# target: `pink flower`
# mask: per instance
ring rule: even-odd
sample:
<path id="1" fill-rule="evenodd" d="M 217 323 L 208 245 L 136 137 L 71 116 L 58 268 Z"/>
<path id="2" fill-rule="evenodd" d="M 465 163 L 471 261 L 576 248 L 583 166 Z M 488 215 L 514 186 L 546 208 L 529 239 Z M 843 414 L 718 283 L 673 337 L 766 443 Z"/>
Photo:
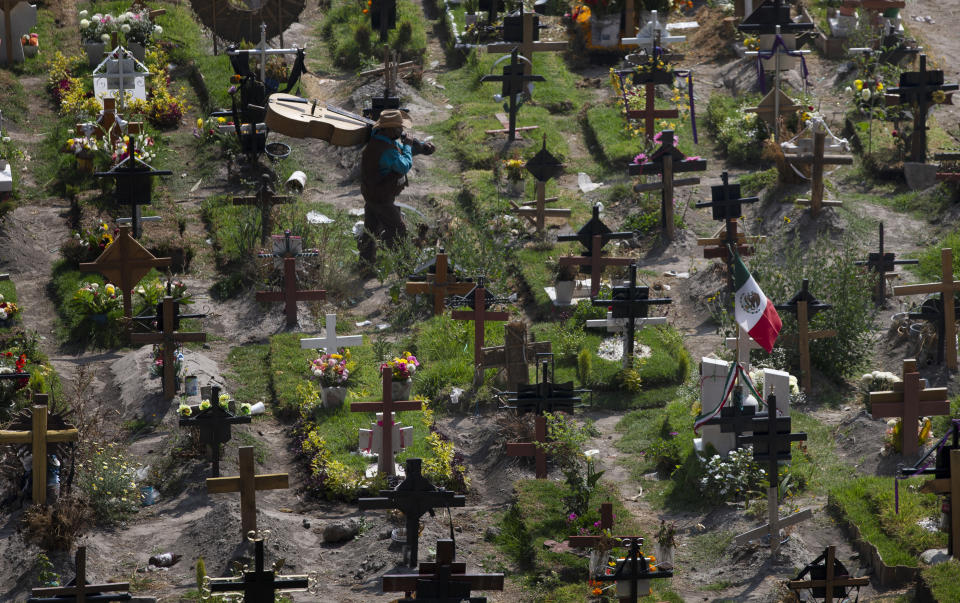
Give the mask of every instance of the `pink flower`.
<path id="1" fill-rule="evenodd" d="M 633 164 L 641 164 L 646 162 L 648 158 L 647 154 L 641 152 L 641 153 L 637 154 L 633 159 Z"/>

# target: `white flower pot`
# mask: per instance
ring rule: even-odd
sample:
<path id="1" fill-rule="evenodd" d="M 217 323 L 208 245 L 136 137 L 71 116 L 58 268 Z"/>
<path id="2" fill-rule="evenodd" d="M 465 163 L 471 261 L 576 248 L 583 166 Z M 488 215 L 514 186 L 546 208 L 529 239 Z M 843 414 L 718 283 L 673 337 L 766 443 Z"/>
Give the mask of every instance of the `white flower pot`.
<path id="1" fill-rule="evenodd" d="M 88 58 L 89 65 L 92 67 L 96 67 L 105 57 L 105 44 L 100 42 L 87 42 L 83 44 L 83 48 Z"/>
<path id="2" fill-rule="evenodd" d="M 321 394 L 322 406 L 326 409 L 333 409 L 341 407 L 345 400 L 347 393 L 347 388 L 343 387 L 322 387 Z"/>
<path id="3" fill-rule="evenodd" d="M 556 304 L 561 305 L 571 305 L 576 282 L 574 281 L 555 281 L 556 300 Z"/>

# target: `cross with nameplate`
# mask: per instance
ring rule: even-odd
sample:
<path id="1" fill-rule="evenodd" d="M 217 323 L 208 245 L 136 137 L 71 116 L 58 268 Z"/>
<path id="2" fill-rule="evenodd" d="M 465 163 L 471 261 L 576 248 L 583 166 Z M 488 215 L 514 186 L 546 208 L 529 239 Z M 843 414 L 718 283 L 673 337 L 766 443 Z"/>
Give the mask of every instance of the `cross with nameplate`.
<path id="1" fill-rule="evenodd" d="M 447 303 L 453 307 L 468 307 L 470 310 L 453 310 L 450 316 L 455 320 L 474 321 L 474 366 L 479 368 L 483 361 L 483 350 L 485 338 L 485 324 L 490 321 L 508 321 L 509 313 L 505 311 L 487 311 L 487 305 L 500 304 L 506 303 L 506 299 L 497 298 L 485 288 L 485 280 L 484 276 L 479 276 L 472 291 L 463 296 L 454 296 Z"/>
<path id="2" fill-rule="evenodd" d="M 926 161 L 927 147 L 926 123 L 928 111 L 931 105 L 937 103 L 933 96 L 938 91 L 946 97 L 946 92 L 960 90 L 960 84 L 944 84 L 944 72 L 940 70 L 926 70 L 926 55 L 921 53 L 919 71 L 900 73 L 899 87 L 888 90 L 889 94 L 898 96 L 900 105 L 910 104 L 913 117 L 913 129 L 911 140 L 910 161 L 922 163 Z"/>
<path id="3" fill-rule="evenodd" d="M 300 345 L 301 349 L 323 349 L 330 354 L 336 353 L 341 348 L 349 348 L 363 344 L 363 335 L 338 336 L 336 332 L 336 314 L 326 314 L 325 319 L 325 333 L 323 337 L 309 338 L 300 339 Z"/>
<path id="4" fill-rule="evenodd" d="M 415 592 L 415 599 L 404 598 L 399 603 L 414 601 L 421 603 L 448 603 L 454 600 L 458 601 L 467 600 L 473 602 L 479 599 L 485 601 L 485 598 L 470 597 L 471 590 L 504 590 L 504 577 L 502 573 L 490 574 L 467 574 L 465 563 L 455 561 L 455 542 L 450 539 L 438 539 L 436 549 L 436 560 L 432 562 L 419 562 L 418 574 L 387 574 L 382 577 L 382 592 L 405 592 L 407 597 Z"/>
<path id="5" fill-rule="evenodd" d="M 154 343 L 162 345 L 163 355 L 162 359 L 163 365 L 162 384 L 163 394 L 166 399 L 173 399 L 176 395 L 177 389 L 175 365 L 175 351 L 178 344 L 188 342 L 206 342 L 206 334 L 199 332 L 183 332 L 176 330 L 174 311 L 174 302 L 172 296 L 164 296 L 162 303 L 162 330 L 158 333 L 131 333 L 130 338 L 131 343 L 138 344 Z"/>
<path id="6" fill-rule="evenodd" d="M 520 15 L 509 15 L 504 17 L 503 24 L 504 42 L 489 44 L 486 47 L 488 53 L 509 53 L 518 47 L 520 55 L 529 58 L 532 62 L 523 64 L 523 74 L 529 76 L 532 71 L 533 52 L 556 52 L 566 50 L 569 42 L 563 41 L 539 41 L 539 16 L 533 12 L 527 12 L 521 3 Z"/>
<path id="7" fill-rule="evenodd" d="M 956 323 L 955 321 L 956 311 L 954 300 L 955 292 L 960 291 L 960 281 L 953 280 L 953 262 L 952 249 L 944 247 L 941 251 L 941 282 L 933 283 L 895 286 L 893 290 L 894 296 L 921 294 L 939 293 L 941 305 L 943 312 L 943 336 L 938 343 L 942 351 L 937 355 L 941 358 L 944 350 L 947 368 L 951 370 L 957 370 Z"/>
<path id="8" fill-rule="evenodd" d="M 551 413 L 562 412 L 573 413 L 574 406 L 581 401 L 581 397 L 575 396 L 572 380 L 565 383 L 553 383 L 554 370 L 548 370 L 548 365 L 552 363 L 553 353 L 548 353 L 537 354 L 536 371 L 536 384 L 519 385 L 516 392 L 507 392 L 515 397 L 508 398 L 508 402 L 512 403 L 518 415 L 529 413 L 540 415 L 547 412 Z"/>
<path id="9" fill-rule="evenodd" d="M 892 391 L 869 392 L 872 418 L 885 418 L 896 417 L 901 419 L 901 451 L 904 456 L 909 457 L 916 455 L 919 449 L 917 434 L 918 424 L 920 417 L 938 415 L 949 415 L 950 410 L 946 387 L 930 388 L 926 386 L 926 380 L 920 379 L 916 359 L 904 359 L 902 371 L 902 381 L 894 384 Z"/>
<path id="10" fill-rule="evenodd" d="M 502 82 L 501 96 L 508 100 L 509 123 L 506 132 L 508 136 L 508 141 L 513 141 L 517 139 L 516 117 L 518 109 L 517 96 L 524 92 L 528 83 L 538 81 L 547 81 L 543 76 L 526 73 L 525 66 L 521 64 L 521 59 L 526 63 L 530 63 L 529 59 L 519 54 L 519 49 L 515 47 L 510 55 L 510 63 L 504 66 L 502 75 L 485 75 L 481 78 L 481 82 Z M 491 130 L 486 133 L 502 133 L 504 130 Z"/>
<path id="11" fill-rule="evenodd" d="M 785 159 L 790 163 L 811 166 L 811 194 L 810 199 L 798 199 L 796 203 L 810 205 L 812 215 L 816 218 L 822 206 L 840 206 L 842 202 L 834 200 L 824 200 L 824 182 L 823 178 L 825 165 L 849 165 L 853 163 L 853 157 L 849 155 L 843 155 L 835 154 L 825 155 L 825 140 L 826 134 L 825 125 L 821 123 L 812 125 L 814 129 L 813 140 L 813 152 L 809 154 L 784 153 Z"/>
<path id="12" fill-rule="evenodd" d="M 603 268 L 607 266 L 625 266 L 635 261 L 630 258 L 604 257 L 601 250 L 610 240 L 619 239 L 628 239 L 633 237 L 634 232 L 613 232 L 604 224 L 599 215 L 599 205 L 594 205 L 592 218 L 574 235 L 561 235 L 556 239 L 561 242 L 574 241 L 579 241 L 586 252 L 583 256 L 563 256 L 558 259 L 558 263 L 563 266 L 582 266 L 582 270 L 589 273 L 591 277 L 591 287 L 590 294 L 593 298 L 599 293 Z"/>
<path id="13" fill-rule="evenodd" d="M 536 469 L 535 474 L 537 479 L 547 479 L 546 451 L 543 447 L 547 443 L 546 426 L 546 418 L 542 415 L 536 415 L 534 419 L 534 442 L 508 442 L 506 445 L 506 451 L 509 456 L 522 457 L 534 457 Z"/>
<path id="14" fill-rule="evenodd" d="M 482 348 L 481 368 L 505 367 L 506 371 L 506 378 L 507 388 L 511 391 L 516 391 L 520 386 L 525 385 L 529 382 L 529 375 L 528 364 L 536 358 L 538 354 L 552 352 L 551 341 L 528 341 L 528 334 L 526 326 L 521 320 L 505 323 L 505 332 L 504 345 Z"/>
<path id="15" fill-rule="evenodd" d="M 611 309 L 613 319 L 622 319 L 626 320 L 625 329 L 625 354 L 626 364 L 631 367 L 634 351 L 636 320 L 648 317 L 650 305 L 663 305 L 673 303 L 671 298 L 649 298 L 649 287 L 637 285 L 637 265 L 634 261 L 629 267 L 629 278 L 627 286 L 617 286 L 612 289 L 612 299 L 593 299 L 591 303 L 594 306 L 607 307 Z"/>
<path id="16" fill-rule="evenodd" d="M 547 181 L 563 172 L 563 164 L 546 149 L 546 135 L 544 135 L 542 148 L 536 155 L 526 162 L 525 167 L 535 178 L 536 200 L 518 205 L 511 200 L 512 208 L 515 214 L 525 218 L 536 227 L 537 233 L 544 233 L 546 217 L 569 218 L 571 214 L 571 209 L 547 208 L 546 204 L 558 201 L 557 197 L 546 198 L 545 190 Z"/>
<path id="17" fill-rule="evenodd" d="M 136 285 L 151 269 L 170 266 L 171 258 L 156 258 L 133 237 L 130 226 L 121 226 L 119 235 L 93 263 L 79 263 L 79 271 L 84 272 L 97 272 L 119 287 L 123 300 L 124 316 L 132 320 L 132 290 Z"/>
<path id="18" fill-rule="evenodd" d="M 628 552 L 625 558 L 617 560 L 614 567 L 605 566 L 592 578 L 597 581 L 615 582 L 617 586 L 617 600 L 621 603 L 638 603 L 640 597 L 644 597 L 650 595 L 650 579 L 667 578 L 674 576 L 672 571 L 656 569 L 652 558 L 645 556 L 640 549 L 644 541 L 642 537 L 628 537 L 622 536 L 615 539 L 619 546 L 627 548 Z M 627 592 L 620 592 L 625 585 Z"/>
<path id="19" fill-rule="evenodd" d="M 385 366 L 381 368 L 382 380 L 382 400 L 378 402 L 355 402 L 350 405 L 351 412 L 383 412 L 383 427 L 381 434 L 380 452 L 378 456 L 378 470 L 380 475 L 389 476 L 395 475 L 393 432 L 394 412 L 401 411 L 413 411 L 422 409 L 423 403 L 419 401 L 411 400 L 398 401 L 393 399 L 392 374 L 392 368 Z"/>
<path id="20" fill-rule="evenodd" d="M 235 415 L 219 404 L 220 386 L 211 386 L 210 407 L 201 411 L 198 406 L 192 406 L 190 416 L 179 418 L 180 427 L 192 427 L 198 429 L 200 442 L 210 446 L 212 454 L 212 477 L 220 477 L 219 467 L 220 457 L 220 445 L 231 440 L 231 424 L 251 423 L 251 417 Z"/>
<path id="21" fill-rule="evenodd" d="M 130 585 L 126 582 L 88 584 L 86 578 L 86 547 L 79 546 L 75 554 L 75 578 L 64 586 L 33 588 L 27 603 L 73 603 L 123 601 L 130 600 L 131 596 L 129 592 Z"/>
<path id="22" fill-rule="evenodd" d="M 259 209 L 261 218 L 261 240 L 267 240 L 271 235 L 273 228 L 272 212 L 275 205 L 283 204 L 292 202 L 292 197 L 280 195 L 276 195 L 270 186 L 270 177 L 265 173 L 255 195 L 233 197 L 232 202 L 236 206 L 241 205 L 254 206 Z"/>
<path id="23" fill-rule="evenodd" d="M 254 569 L 244 568 L 241 576 L 222 578 L 209 578 L 201 588 L 212 593 L 243 593 L 243 600 L 247 603 L 272 603 L 278 593 L 300 590 L 306 590 L 311 587 L 313 575 L 277 575 L 276 569 L 266 570 L 264 560 L 265 555 L 264 546 L 265 535 L 258 533 L 246 535 L 255 544 L 254 563 Z"/>
<path id="24" fill-rule="evenodd" d="M 658 190 L 662 191 L 661 200 L 661 227 L 668 240 L 673 240 L 675 235 L 674 204 L 674 188 L 684 186 L 700 184 L 700 179 L 696 177 L 676 180 L 674 174 L 706 170 L 706 160 L 692 158 L 688 158 L 674 146 L 676 139 L 672 130 L 664 130 L 661 134 L 661 145 L 644 163 L 628 165 L 629 175 L 661 175 L 660 182 L 639 183 L 634 186 L 634 192 L 642 192 Z"/>
<path id="25" fill-rule="evenodd" d="M 813 318 L 818 312 L 832 309 L 831 305 L 820 302 L 808 291 L 809 279 L 803 279 L 801 290 L 786 303 L 774 305 L 777 310 L 793 313 L 796 317 L 798 331 L 796 340 L 799 357 L 801 374 L 800 379 L 802 391 L 809 393 L 812 385 L 809 344 L 810 340 L 833 337 L 837 336 L 837 331 L 833 329 L 811 331 L 809 327 L 809 319 Z"/>
<path id="26" fill-rule="evenodd" d="M 48 445 L 53 444 L 78 441 L 79 433 L 76 428 L 65 424 L 62 429 L 48 429 L 48 398 L 46 394 L 34 394 L 33 399 L 34 404 L 31 411 L 31 430 L 0 430 L 0 444 L 30 444 L 32 457 L 32 499 L 34 504 L 46 505 L 46 494 L 48 451 Z"/>
<path id="27" fill-rule="evenodd" d="M 156 170 L 136 156 L 135 137 L 131 136 L 127 141 L 127 157 L 107 172 L 98 172 L 93 175 L 99 178 L 113 178 L 115 182 L 115 197 L 118 203 L 131 206 L 133 233 L 133 237 L 139 239 L 142 233 L 141 205 L 149 205 L 152 200 L 152 185 L 154 177 L 173 175 L 170 170 Z"/>
<path id="28" fill-rule="evenodd" d="M 852 578 L 836 559 L 836 549 L 835 545 L 829 545 L 823 553 L 803 570 L 796 579 L 789 581 L 787 585 L 790 590 L 796 591 L 810 589 L 814 599 L 823 598 L 824 603 L 832 603 L 835 598 L 839 601 L 846 600 L 847 591 L 846 587 L 868 585 L 870 581 L 869 577 Z M 805 580 L 801 579 L 808 570 L 811 578 Z"/>
<path id="29" fill-rule="evenodd" d="M 256 495 L 257 490 L 289 489 L 288 473 L 255 475 L 254 448 L 250 446 L 243 446 L 238 448 L 239 466 L 239 476 L 229 477 L 206 478 L 208 494 L 240 492 L 241 534 L 245 537 L 249 532 L 257 530 Z"/>
<path id="30" fill-rule="evenodd" d="M 896 260 L 894 252 L 884 252 L 884 226 L 882 220 L 879 224 L 879 252 L 870 252 L 866 261 L 857 261 L 855 265 L 867 266 L 868 270 L 877 272 L 877 282 L 874 294 L 875 303 L 884 304 L 886 297 L 886 278 L 896 278 L 894 273 L 896 265 L 917 265 L 920 261 L 915 259 Z"/>
<path id="31" fill-rule="evenodd" d="M 422 283 L 411 279 L 405 285 L 407 294 L 424 294 L 433 296 L 433 309 L 434 315 L 441 315 L 445 307 L 445 298 L 454 295 L 464 295 L 472 291 L 475 285 L 471 282 L 460 281 L 449 269 L 449 259 L 443 248 L 440 248 L 435 258 L 433 275 L 432 279 L 428 274 Z"/>
<path id="32" fill-rule="evenodd" d="M 698 239 L 696 244 L 706 246 L 715 246 L 704 249 L 704 257 L 708 259 L 721 258 L 728 264 L 728 279 L 732 287 L 732 265 L 733 257 L 730 252 L 730 247 L 734 247 L 740 256 L 753 254 L 753 247 L 748 243 L 757 242 L 758 238 L 748 238 L 737 232 L 737 220 L 742 214 L 742 204 L 754 203 L 760 200 L 756 197 L 742 197 L 740 184 L 730 184 L 728 174 L 725 170 L 721 175 L 722 184 L 711 186 L 711 201 L 697 203 L 696 208 L 712 207 L 712 218 L 717 221 L 725 221 L 726 228 L 722 238 L 720 236 L 708 239 Z"/>
<path id="33" fill-rule="evenodd" d="M 644 109 L 631 109 L 626 94 L 626 82 L 621 78 L 624 100 L 624 107 L 627 120 L 642 119 L 644 123 L 644 136 L 648 141 L 652 141 L 655 135 L 655 119 L 676 119 L 679 115 L 678 109 L 656 109 L 656 85 L 672 85 L 675 78 L 674 72 L 668 66 L 660 67 L 656 64 L 660 59 L 659 53 L 654 53 L 646 63 L 626 72 L 617 72 L 618 77 L 633 73 L 633 85 L 644 85 Z"/>
<path id="34" fill-rule="evenodd" d="M 422 458 L 407 458 L 405 466 L 405 479 L 395 489 L 381 490 L 379 497 L 367 498 L 360 498 L 358 502 L 360 510 L 396 509 L 402 512 L 405 518 L 405 529 L 409 553 L 408 560 L 408 567 L 416 567 L 418 562 L 419 525 L 421 517 L 428 512 L 433 516 L 435 508 L 465 507 L 465 496 L 435 486 L 422 475 Z"/>

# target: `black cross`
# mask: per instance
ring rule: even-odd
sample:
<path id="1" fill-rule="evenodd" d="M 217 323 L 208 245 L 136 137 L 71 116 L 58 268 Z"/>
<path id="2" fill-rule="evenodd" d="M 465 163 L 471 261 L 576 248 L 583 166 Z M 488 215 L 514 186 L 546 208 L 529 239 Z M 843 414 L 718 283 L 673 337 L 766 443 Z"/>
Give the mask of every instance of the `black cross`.
<path id="1" fill-rule="evenodd" d="M 131 595 L 127 592 L 115 592 L 115 594 L 104 594 L 113 591 L 129 591 L 129 583 L 115 583 L 89 584 L 86 580 L 86 547 L 81 546 L 76 550 L 75 561 L 75 578 L 65 586 L 36 588 L 32 589 L 32 596 L 28 599 L 28 603 L 68 603 L 72 601 L 78 603 L 97 603 L 115 601 L 126 601 L 131 599 Z"/>
<path id="2" fill-rule="evenodd" d="M 621 603 L 626 602 L 637 603 L 640 597 L 649 595 L 649 586 L 646 592 L 639 592 L 641 588 L 641 583 L 646 583 L 650 580 L 660 578 L 668 578 L 673 576 L 673 572 L 668 570 L 649 570 L 650 559 L 640 553 L 640 548 L 643 543 L 643 538 L 637 537 L 619 537 L 620 545 L 629 549 L 627 556 L 622 560 L 617 562 L 616 566 L 608 575 L 605 569 L 593 577 L 595 580 L 609 582 L 627 582 L 630 587 L 628 593 L 617 592 L 617 597 Z"/>
<path id="3" fill-rule="evenodd" d="M 507 398 L 516 410 L 518 415 L 529 413 L 540 415 L 546 412 L 566 412 L 572 414 L 574 405 L 581 402 L 581 398 L 576 396 L 572 381 L 557 384 L 553 382 L 554 373 L 552 353 L 538 353 L 536 365 L 536 384 L 520 384 L 514 398 Z"/>
<path id="4" fill-rule="evenodd" d="M 563 163 L 547 150 L 546 143 L 546 135 L 544 135 L 542 148 L 532 157 L 525 163 L 525 169 L 539 181 L 545 182 L 554 178 L 562 173 L 564 168 Z"/>
<path id="5" fill-rule="evenodd" d="M 505 0 L 479 0 L 478 5 L 478 9 L 481 11 L 486 11 L 488 14 L 488 25 L 493 26 L 497 14 L 505 9 Z"/>
<path id="6" fill-rule="evenodd" d="M 590 257 L 593 246 L 593 240 L 594 236 L 600 236 L 600 247 L 604 246 L 611 240 L 629 239 L 633 237 L 634 232 L 614 232 L 610 230 L 600 218 L 599 214 L 600 208 L 599 204 L 593 206 L 592 214 L 592 218 L 573 235 L 559 235 L 557 239 L 560 242 L 564 242 L 579 241 L 585 250 L 584 254 Z M 590 267 L 586 266 L 581 270 L 586 273 L 590 273 Z"/>
<path id="7" fill-rule="evenodd" d="M 387 42 L 387 31 L 396 28 L 396 21 L 397 11 L 396 0 L 372 0 L 372 5 L 370 6 L 371 26 L 372 29 L 379 32 L 379 38 L 380 42 Z"/>
<path id="8" fill-rule="evenodd" d="M 510 64 L 504 66 L 502 75 L 486 75 L 481 78 L 481 82 L 497 81 L 502 82 L 502 89 L 501 96 L 508 98 L 509 108 L 509 117 L 508 140 L 512 141 L 516 139 L 516 116 L 518 109 L 516 101 L 516 97 L 524 91 L 524 83 L 538 81 L 546 81 L 544 77 L 539 75 L 528 75 L 523 73 L 524 67 L 519 58 L 519 50 L 515 47 L 511 54 Z"/>
<path id="9" fill-rule="evenodd" d="M 895 265 L 916 265 L 920 262 L 916 259 L 896 260 L 894 252 L 884 252 L 884 227 L 883 222 L 879 222 L 879 252 L 870 252 L 866 261 L 857 261 L 856 265 L 868 266 L 868 270 L 875 271 L 878 275 L 878 281 L 876 286 L 874 299 L 876 304 L 883 304 L 886 297 L 886 274 L 890 272 L 895 272 Z"/>
<path id="10" fill-rule="evenodd" d="M 403 513 L 406 521 L 406 535 L 409 552 L 408 563 L 409 567 L 417 567 L 418 558 L 419 524 L 420 517 L 427 513 L 434 515 L 434 509 L 441 507 L 465 507 L 465 497 L 435 486 L 422 475 L 422 458 L 407 458 L 405 466 L 405 479 L 393 490 L 380 490 L 380 497 L 358 499 L 360 510 L 387 509 L 397 509 Z"/>
<path id="11" fill-rule="evenodd" d="M 798 302 L 807 302 L 807 307 L 808 317 L 811 318 L 818 312 L 831 309 L 832 305 L 821 302 L 814 297 L 809 291 L 809 279 L 802 279 L 802 283 L 801 290 L 791 298 L 788 302 L 776 305 L 775 309 L 793 313 L 796 317 Z"/>
<path id="12" fill-rule="evenodd" d="M 926 125 L 927 113 L 933 100 L 933 93 L 937 91 L 948 92 L 960 89 L 960 84 L 944 84 L 944 72 L 940 70 L 927 71 L 926 66 L 926 54 L 920 54 L 920 71 L 912 72 L 904 72 L 900 74 L 899 87 L 890 89 L 888 93 L 899 95 L 899 104 L 912 104 L 913 122 L 913 130 L 911 141 L 910 161 L 921 163 L 925 162 L 927 150 Z"/>
<path id="13" fill-rule="evenodd" d="M 791 17 L 791 5 L 781 0 L 766 0 L 759 6 L 738 25 L 739 31 L 762 34 L 771 34 L 776 33 L 776 28 L 779 24 L 781 33 L 793 33 L 811 30 L 815 27 L 815 23 L 795 23 Z"/>
<path id="14" fill-rule="evenodd" d="M 720 221 L 737 220 L 742 214 L 742 204 L 754 203 L 759 201 L 759 197 L 741 197 L 741 189 L 740 184 L 729 184 L 729 174 L 725 171 L 721 173 L 722 184 L 711 186 L 711 202 L 697 202 L 696 208 L 711 207 L 713 220 Z"/>
<path id="15" fill-rule="evenodd" d="M 382 587 L 383 592 L 406 592 L 408 597 L 411 592 L 415 592 L 417 598 L 401 598 L 398 603 L 459 603 L 465 600 L 471 603 L 486 603 L 486 597 L 470 597 L 471 590 L 503 590 L 504 582 L 503 574 L 467 574 L 466 563 L 455 561 L 455 546 L 453 539 L 441 539 L 437 541 L 435 562 L 420 562 L 418 574 L 393 574 L 383 576 Z"/>
<path id="16" fill-rule="evenodd" d="M 622 318 L 627 320 L 625 332 L 626 342 L 626 354 L 631 364 L 634 352 L 635 319 L 647 317 L 650 305 L 661 305 L 673 303 L 671 298 L 649 298 L 649 287 L 643 286 L 637 286 L 637 263 L 631 263 L 629 269 L 629 286 L 617 286 L 612 289 L 612 299 L 593 299 L 591 303 L 595 306 L 606 306 L 611 308 L 613 319 Z"/>
<path id="17" fill-rule="evenodd" d="M 179 419 L 179 426 L 184 427 L 198 427 L 201 442 L 210 446 L 212 450 L 212 477 L 219 477 L 220 445 L 231 440 L 231 424 L 250 423 L 252 419 L 248 416 L 237 416 L 222 408 L 219 403 L 220 388 L 216 386 L 211 386 L 210 407 L 202 411 L 197 407 L 191 407 L 191 416 Z"/>
<path id="18" fill-rule="evenodd" d="M 765 415 L 757 413 L 757 405 L 743 405 L 743 386 L 737 386 L 732 393 L 733 403 L 727 404 L 721 409 L 720 414 L 706 421 L 703 425 L 719 425 L 721 433 L 733 433 L 737 439 L 742 434 L 752 430 L 753 423 L 756 418 Z"/>
<path id="19" fill-rule="evenodd" d="M 752 436 L 737 436 L 738 447 L 753 443 L 753 459 L 758 462 L 767 462 L 770 488 L 777 488 L 778 465 L 779 461 L 789 461 L 791 457 L 791 443 L 795 441 L 804 441 L 808 438 L 806 433 L 791 433 L 791 418 L 787 416 L 777 417 L 776 397 L 772 394 L 767 397 L 767 413 L 763 416 L 755 417 L 752 423 Z"/>
<path id="20" fill-rule="evenodd" d="M 244 601 L 248 603 L 269 603 L 274 601 L 276 593 L 307 589 L 310 581 L 306 575 L 277 576 L 273 569 L 269 570 L 264 570 L 264 538 L 254 537 L 255 551 L 255 567 L 253 571 L 245 569 L 241 577 L 233 578 L 215 578 L 210 580 L 209 589 L 211 593 L 243 593 Z"/>
<path id="21" fill-rule="evenodd" d="M 141 205 L 149 205 L 152 200 L 152 177 L 173 175 L 170 170 L 155 170 L 150 166 L 134 156 L 134 136 L 129 136 L 127 144 L 127 157 L 109 171 L 94 173 L 98 177 L 109 177 L 115 179 L 115 196 L 119 204 L 131 205 L 133 232 L 134 238 L 139 239 L 142 233 L 142 224 Z"/>

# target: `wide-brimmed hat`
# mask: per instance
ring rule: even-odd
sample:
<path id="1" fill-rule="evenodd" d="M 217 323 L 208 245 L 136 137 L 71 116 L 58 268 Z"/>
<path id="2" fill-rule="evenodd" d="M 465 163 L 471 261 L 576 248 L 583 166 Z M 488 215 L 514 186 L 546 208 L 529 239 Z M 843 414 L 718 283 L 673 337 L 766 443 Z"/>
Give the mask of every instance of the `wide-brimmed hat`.
<path id="1" fill-rule="evenodd" d="M 408 128 L 412 125 L 412 121 L 407 113 L 396 109 L 388 109 L 382 111 L 374 127 L 379 129 L 390 128 Z"/>

